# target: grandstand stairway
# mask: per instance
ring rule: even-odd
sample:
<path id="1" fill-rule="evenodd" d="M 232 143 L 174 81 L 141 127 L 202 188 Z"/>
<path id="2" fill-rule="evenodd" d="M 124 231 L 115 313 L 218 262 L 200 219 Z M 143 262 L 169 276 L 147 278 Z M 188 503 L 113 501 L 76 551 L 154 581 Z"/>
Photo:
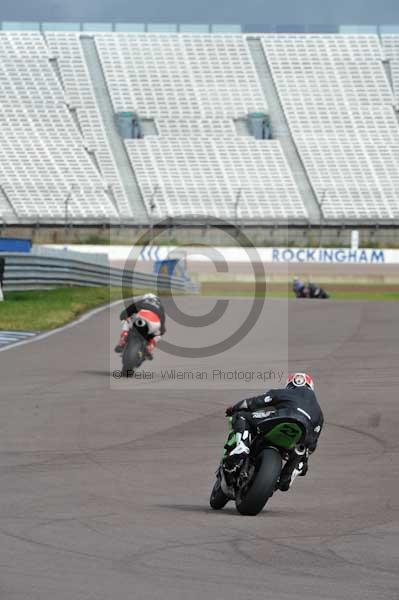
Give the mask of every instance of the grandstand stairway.
<path id="1" fill-rule="evenodd" d="M 257 38 L 246 38 L 258 76 L 265 96 L 267 101 L 271 123 L 272 137 L 280 141 L 285 157 L 288 163 L 308 213 L 310 222 L 315 223 L 319 222 L 321 215 L 320 213 L 321 209 L 311 185 L 301 160 L 289 129 L 272 76 L 262 45 L 261 40 Z"/>
<path id="2" fill-rule="evenodd" d="M 119 135 L 115 125 L 114 114 L 114 110 L 95 44 L 94 38 L 89 36 L 81 36 L 81 43 L 98 105 L 103 121 L 108 140 L 118 166 L 120 176 L 128 199 L 135 217 L 136 222 L 142 224 L 149 222 L 149 218 L 135 174 L 129 159 L 127 153 L 123 140 Z"/>
<path id="3" fill-rule="evenodd" d="M 391 57 L 385 58 L 382 62 L 386 77 L 389 83 L 392 93 L 395 98 L 394 111 L 396 118 L 399 123 L 399 106 L 397 90 L 395 85 L 396 81 L 396 77 L 394 75 L 394 70 L 397 69 L 396 61 Z M 383 40 L 379 40 L 384 50 L 385 50 Z"/>
<path id="4" fill-rule="evenodd" d="M 9 223 L 18 222 L 18 216 L 2 185 L 0 183 L 0 221 L 4 224 Z"/>

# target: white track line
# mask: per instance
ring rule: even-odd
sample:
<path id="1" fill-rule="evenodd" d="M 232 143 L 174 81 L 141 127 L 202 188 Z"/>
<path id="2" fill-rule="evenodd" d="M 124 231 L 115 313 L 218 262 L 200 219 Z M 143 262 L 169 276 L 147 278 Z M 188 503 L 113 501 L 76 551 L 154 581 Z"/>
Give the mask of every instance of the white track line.
<path id="1" fill-rule="evenodd" d="M 0 347 L 8 346 L 19 341 L 24 340 L 33 336 L 38 335 L 34 332 L 20 332 L 4 331 L 0 331 Z"/>
<path id="2" fill-rule="evenodd" d="M 37 335 L 37 333 L 33 332 L 8 331 L 0 331 L 0 337 L 5 339 L 10 338 L 16 338 L 20 337 L 21 338 Z"/>
<path id="3" fill-rule="evenodd" d="M 9 344 L 4 347 L 0 347 L 0 352 L 4 352 L 23 345 L 42 340 L 58 333 L 60 333 L 68 329 L 76 326 L 88 320 L 94 316 L 114 306 L 124 302 L 124 300 L 118 300 L 113 302 L 92 310 L 86 313 L 77 319 L 63 326 L 53 330 L 40 334 L 33 334 L 27 339 L 13 343 Z M 20 331 L 15 333 L 21 333 Z M 1 331 L 0 334 L 1 337 Z"/>

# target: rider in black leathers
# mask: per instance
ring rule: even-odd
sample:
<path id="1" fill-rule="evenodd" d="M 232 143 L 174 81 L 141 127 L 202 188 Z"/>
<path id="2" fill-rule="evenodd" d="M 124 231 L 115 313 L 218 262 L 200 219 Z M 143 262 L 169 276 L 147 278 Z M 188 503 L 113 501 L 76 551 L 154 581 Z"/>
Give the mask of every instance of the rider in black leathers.
<path id="1" fill-rule="evenodd" d="M 306 287 L 304 283 L 304 282 L 297 277 L 295 277 L 293 281 L 293 286 L 292 288 L 294 293 L 297 298 L 301 298 L 306 297 L 305 293 Z"/>
<path id="2" fill-rule="evenodd" d="M 224 460 L 224 469 L 228 472 L 232 473 L 241 466 L 243 460 L 248 455 L 251 437 L 256 431 L 258 419 L 264 419 L 270 410 L 270 415 L 283 412 L 287 415 L 296 416 L 305 424 L 307 434 L 302 442 L 305 451 L 300 456 L 295 452 L 291 452 L 281 474 L 279 482 L 279 489 L 285 492 L 289 489 L 294 471 L 298 469 L 300 475 L 305 475 L 308 468 L 307 461 L 309 454 L 315 451 L 320 433 L 323 427 L 324 417 L 314 392 L 314 386 L 312 378 L 304 373 L 297 373 L 288 377 L 286 387 L 281 389 L 273 389 L 264 394 L 241 401 L 226 410 L 226 416 L 232 416 L 232 428 L 236 435 L 236 446 Z"/>
<path id="3" fill-rule="evenodd" d="M 298 278 L 296 276 L 293 281 L 293 286 L 292 288 L 296 298 L 309 298 L 326 299 L 330 297 L 325 290 L 314 283 L 310 282 L 309 281 L 307 285 Z"/>
<path id="4" fill-rule="evenodd" d="M 160 320 L 160 327 L 159 331 L 155 337 L 162 336 L 166 332 L 165 323 L 166 317 L 164 308 L 159 297 L 154 294 L 149 293 L 142 296 L 136 297 L 133 302 L 122 311 L 120 315 L 120 318 L 122 322 L 122 330 L 118 344 L 115 348 L 116 352 L 121 353 L 126 345 L 127 335 L 130 328 L 130 324 L 129 320 L 132 315 L 136 314 L 141 310 L 149 310 L 156 314 Z M 147 358 L 151 358 L 152 344 L 149 345 Z"/>

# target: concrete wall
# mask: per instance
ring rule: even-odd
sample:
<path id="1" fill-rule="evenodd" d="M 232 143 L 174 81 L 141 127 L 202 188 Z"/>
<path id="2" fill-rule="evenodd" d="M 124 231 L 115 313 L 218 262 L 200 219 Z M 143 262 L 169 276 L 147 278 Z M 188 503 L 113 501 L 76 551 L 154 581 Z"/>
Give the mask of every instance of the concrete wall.
<path id="1" fill-rule="evenodd" d="M 142 243 L 147 239 L 154 238 L 154 244 L 202 244 L 220 246 L 228 246 L 235 245 L 237 237 L 241 245 L 246 245 L 248 239 L 255 246 L 278 246 L 317 247 L 320 239 L 322 245 L 326 247 L 350 247 L 351 228 L 333 227 L 323 229 L 320 237 L 320 230 L 316 227 L 312 228 L 296 227 L 244 227 L 239 232 L 231 228 L 220 229 L 212 227 L 173 227 L 167 230 L 155 229 L 151 232 L 148 228 L 120 227 L 76 227 L 68 229 L 66 235 L 64 227 L 19 227 L 11 226 L 0 228 L 0 237 L 17 237 L 28 238 L 38 244 L 53 243 L 122 244 Z M 399 247 L 399 227 L 357 227 L 360 233 L 360 245 L 364 247 Z"/>

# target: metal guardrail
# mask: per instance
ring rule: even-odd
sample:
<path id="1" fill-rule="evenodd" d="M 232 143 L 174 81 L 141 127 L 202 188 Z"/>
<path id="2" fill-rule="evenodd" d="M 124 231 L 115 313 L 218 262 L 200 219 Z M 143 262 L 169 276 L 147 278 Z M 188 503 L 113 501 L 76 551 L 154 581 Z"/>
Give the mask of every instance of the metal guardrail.
<path id="1" fill-rule="evenodd" d="M 109 265 L 109 257 L 107 252 L 108 248 L 99 248 L 97 252 L 83 252 L 75 248 L 69 249 L 64 245 L 60 245 L 60 247 L 37 245 L 34 244 L 29 252 L 32 255 L 44 257 L 53 257 L 57 258 L 78 260 L 87 263 L 93 263 L 105 266 Z M 3 251 L 9 253 L 16 253 L 11 249 Z"/>
<path id="2" fill-rule="evenodd" d="M 188 279 L 136 272 L 127 273 L 122 269 L 112 267 L 69 258 L 63 258 L 18 253 L 0 253 L 6 260 L 3 286 L 5 291 L 37 289 L 43 289 L 61 286 L 107 286 L 137 288 L 150 288 L 162 290 L 170 289 L 198 293 L 200 288 L 197 284 Z"/>

